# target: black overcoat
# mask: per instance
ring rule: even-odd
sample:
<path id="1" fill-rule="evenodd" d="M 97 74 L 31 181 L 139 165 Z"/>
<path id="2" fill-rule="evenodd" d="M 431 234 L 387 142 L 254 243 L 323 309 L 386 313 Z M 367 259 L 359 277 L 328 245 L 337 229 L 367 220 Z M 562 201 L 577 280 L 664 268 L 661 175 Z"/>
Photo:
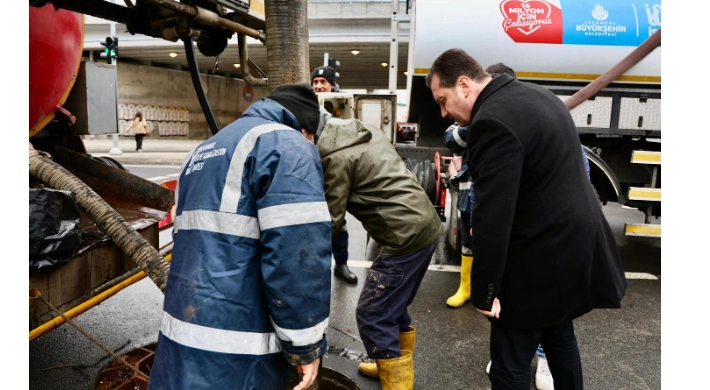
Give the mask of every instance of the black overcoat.
<path id="1" fill-rule="evenodd" d="M 473 243 L 472 302 L 479 309 L 490 310 L 494 298 L 498 297 L 502 306 L 499 321 L 502 326 L 524 329 L 544 327 L 581 316 L 594 308 L 619 308 L 627 284 L 614 236 L 586 174 L 580 151 L 581 145 L 571 114 L 560 98 L 541 86 L 516 80 L 507 75 L 499 75 L 483 88 L 474 105 L 468 139 L 468 157 L 477 201 L 472 212 Z"/>

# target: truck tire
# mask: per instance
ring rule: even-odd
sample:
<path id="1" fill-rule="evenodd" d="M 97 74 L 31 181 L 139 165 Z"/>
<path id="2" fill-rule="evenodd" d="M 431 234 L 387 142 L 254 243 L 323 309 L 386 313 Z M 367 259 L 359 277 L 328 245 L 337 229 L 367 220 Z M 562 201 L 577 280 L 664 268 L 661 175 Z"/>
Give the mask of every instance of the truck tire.
<path id="1" fill-rule="evenodd" d="M 430 172 L 428 168 L 428 163 L 427 165 L 426 160 L 422 168 L 422 182 L 420 183 L 428 198 L 431 198 L 428 191 L 430 176 Z"/>
<path id="2" fill-rule="evenodd" d="M 418 163 L 414 163 L 412 166 L 411 171 L 415 178 L 417 177 L 419 164 Z"/>
<path id="3" fill-rule="evenodd" d="M 408 170 L 413 171 L 414 168 L 416 164 L 416 160 L 412 158 L 406 158 L 405 161 L 406 166 Z"/>
<path id="4" fill-rule="evenodd" d="M 430 164 L 430 175 L 429 184 L 427 190 L 428 193 L 432 202 L 432 204 L 436 205 L 437 195 L 437 183 L 439 180 L 439 176 L 435 164 Z"/>

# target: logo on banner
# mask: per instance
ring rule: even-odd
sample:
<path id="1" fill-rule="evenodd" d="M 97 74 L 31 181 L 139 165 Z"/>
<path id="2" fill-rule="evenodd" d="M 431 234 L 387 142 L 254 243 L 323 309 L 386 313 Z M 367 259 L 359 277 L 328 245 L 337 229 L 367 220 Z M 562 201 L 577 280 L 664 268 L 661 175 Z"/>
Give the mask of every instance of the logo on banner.
<path id="1" fill-rule="evenodd" d="M 651 6 L 645 3 L 645 7 L 648 19 L 649 24 L 653 27 L 661 27 L 661 4 L 655 4 Z"/>
<path id="2" fill-rule="evenodd" d="M 582 32 L 586 36 L 609 37 L 616 37 L 618 34 L 627 32 L 627 26 L 613 21 L 608 21 L 609 13 L 602 5 L 596 4 L 589 14 L 596 20 L 586 20 L 581 24 L 577 24 L 575 28 L 577 32 Z"/>
<path id="3" fill-rule="evenodd" d="M 596 4 L 594 9 L 591 13 L 594 18 L 600 21 L 603 21 L 607 19 L 609 15 L 608 11 L 604 9 L 602 5 L 598 4 Z"/>
<path id="4" fill-rule="evenodd" d="M 506 0 L 500 3 L 500 10 L 504 18 L 502 25 L 505 31 L 515 42 L 536 43 L 562 43 L 562 33 L 563 29 L 561 9 L 543 0 Z"/>
<path id="5" fill-rule="evenodd" d="M 658 30 L 661 26 L 661 4 L 654 4 L 651 6 L 645 3 L 645 7 L 648 20 L 649 26 L 648 32 L 650 36 Z"/>

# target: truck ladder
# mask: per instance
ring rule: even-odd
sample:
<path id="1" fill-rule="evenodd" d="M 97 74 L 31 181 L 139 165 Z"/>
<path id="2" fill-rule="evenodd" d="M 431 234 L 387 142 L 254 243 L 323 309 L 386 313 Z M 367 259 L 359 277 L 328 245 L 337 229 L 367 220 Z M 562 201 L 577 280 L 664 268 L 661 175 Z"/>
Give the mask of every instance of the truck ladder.
<path id="1" fill-rule="evenodd" d="M 661 162 L 661 152 L 647 151 L 632 151 L 631 163 L 645 164 L 652 166 L 652 177 L 650 187 L 630 187 L 627 199 L 631 200 L 653 202 L 661 202 L 661 188 L 657 188 L 657 177 Z M 645 215 L 645 220 L 643 224 L 637 223 L 629 223 L 625 224 L 625 235 L 636 236 L 654 237 L 661 238 L 661 225 L 657 224 L 650 224 L 653 204 L 649 202 Z"/>

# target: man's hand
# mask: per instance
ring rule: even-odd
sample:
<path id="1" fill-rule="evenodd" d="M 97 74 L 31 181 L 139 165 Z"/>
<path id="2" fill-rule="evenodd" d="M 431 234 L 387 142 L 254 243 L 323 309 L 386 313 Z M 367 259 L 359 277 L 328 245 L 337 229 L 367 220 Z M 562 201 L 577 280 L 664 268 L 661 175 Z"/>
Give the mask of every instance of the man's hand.
<path id="1" fill-rule="evenodd" d="M 486 311 L 476 308 L 476 310 L 486 316 L 491 317 L 499 318 L 499 315 L 501 310 L 500 303 L 498 299 L 499 298 L 495 298 L 492 306 L 491 311 Z"/>
<path id="2" fill-rule="evenodd" d="M 303 390 L 309 387 L 313 383 L 316 378 L 320 364 L 320 357 L 310 363 L 302 365 L 297 365 L 297 371 L 303 375 L 302 381 L 297 385 L 292 390 Z"/>

